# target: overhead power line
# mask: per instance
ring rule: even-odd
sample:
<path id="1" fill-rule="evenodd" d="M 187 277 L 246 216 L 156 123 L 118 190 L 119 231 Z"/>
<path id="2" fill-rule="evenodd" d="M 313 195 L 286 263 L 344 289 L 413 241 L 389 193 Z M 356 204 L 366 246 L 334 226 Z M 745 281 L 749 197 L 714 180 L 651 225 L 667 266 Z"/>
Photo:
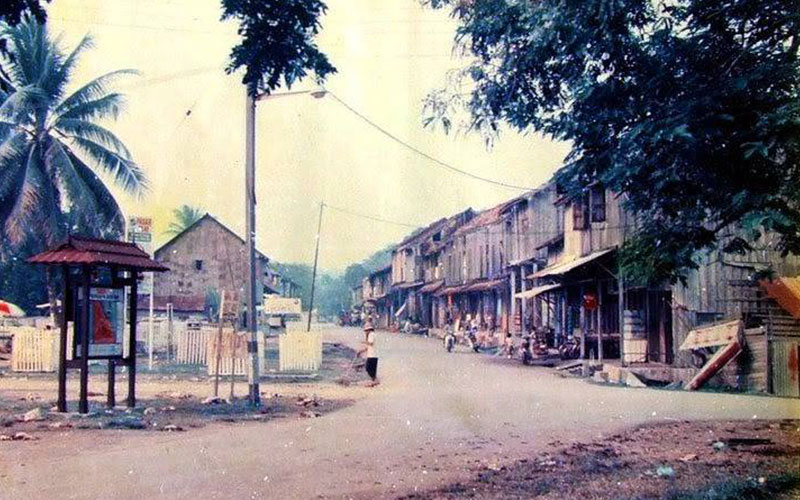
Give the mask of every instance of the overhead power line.
<path id="1" fill-rule="evenodd" d="M 327 93 L 348 110 L 362 120 L 383 134 L 399 144 L 439 166 L 446 169 L 471 178 L 477 180 L 509 189 L 524 191 L 529 191 L 534 188 L 511 184 L 480 176 L 470 172 L 463 170 L 430 155 L 401 139 L 384 128 L 348 104 L 331 91 L 326 89 Z"/>
<path id="2" fill-rule="evenodd" d="M 333 210 L 353 216 L 362 218 L 378 222 L 382 222 L 415 229 L 423 226 L 417 224 L 413 224 L 385 219 L 367 214 L 361 213 L 335 206 L 325 203 L 324 206 Z"/>

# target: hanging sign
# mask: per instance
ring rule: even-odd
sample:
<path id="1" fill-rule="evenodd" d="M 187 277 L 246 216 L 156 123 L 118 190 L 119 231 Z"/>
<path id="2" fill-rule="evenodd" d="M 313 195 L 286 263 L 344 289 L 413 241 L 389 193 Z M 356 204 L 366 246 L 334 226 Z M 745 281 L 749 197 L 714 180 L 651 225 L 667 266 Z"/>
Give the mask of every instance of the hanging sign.
<path id="1" fill-rule="evenodd" d="M 589 292 L 584 294 L 583 299 L 583 305 L 585 309 L 589 310 L 593 310 L 597 309 L 598 305 L 597 295 L 593 292 Z"/>

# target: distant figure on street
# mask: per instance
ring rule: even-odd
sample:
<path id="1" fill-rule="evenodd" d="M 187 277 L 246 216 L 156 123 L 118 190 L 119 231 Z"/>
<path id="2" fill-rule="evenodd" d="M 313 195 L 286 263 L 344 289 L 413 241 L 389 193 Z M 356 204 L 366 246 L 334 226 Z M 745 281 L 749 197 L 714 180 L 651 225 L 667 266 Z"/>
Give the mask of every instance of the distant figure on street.
<path id="1" fill-rule="evenodd" d="M 378 359 L 375 347 L 375 340 L 374 327 L 371 321 L 369 321 L 364 323 L 365 342 L 362 342 L 363 347 L 357 353 L 360 358 L 364 354 L 366 358 L 365 370 L 371 379 L 370 386 L 378 385 L 377 373 Z"/>

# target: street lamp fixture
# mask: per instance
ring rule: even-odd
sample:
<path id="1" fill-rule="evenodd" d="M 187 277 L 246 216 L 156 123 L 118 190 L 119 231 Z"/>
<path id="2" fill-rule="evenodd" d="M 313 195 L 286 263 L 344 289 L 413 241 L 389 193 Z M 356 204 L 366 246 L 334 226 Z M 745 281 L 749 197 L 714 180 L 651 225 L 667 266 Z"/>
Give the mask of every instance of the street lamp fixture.
<path id="1" fill-rule="evenodd" d="M 248 90 L 246 94 L 246 157 L 246 236 L 248 275 L 246 322 L 249 334 L 248 351 L 250 359 L 250 367 L 248 374 L 249 397 L 252 405 L 257 406 L 261 404 L 259 383 L 260 371 L 258 353 L 258 330 L 256 308 L 257 297 L 256 278 L 255 239 L 256 235 L 255 224 L 255 207 L 256 203 L 255 188 L 255 123 L 256 101 L 303 94 L 309 94 L 316 99 L 324 97 L 328 92 L 324 89 L 319 89 L 289 92 L 274 94 L 263 93 L 252 96 Z"/>

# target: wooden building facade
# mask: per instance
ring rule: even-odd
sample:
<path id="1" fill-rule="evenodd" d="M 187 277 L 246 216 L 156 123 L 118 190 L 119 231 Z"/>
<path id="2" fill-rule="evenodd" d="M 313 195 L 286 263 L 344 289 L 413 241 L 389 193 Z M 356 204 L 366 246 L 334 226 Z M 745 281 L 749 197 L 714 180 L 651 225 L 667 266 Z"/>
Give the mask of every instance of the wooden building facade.
<path id="1" fill-rule="evenodd" d="M 223 291 L 243 296 L 248 277 L 247 268 L 247 250 L 245 241 L 211 215 L 207 214 L 157 249 L 153 255 L 156 261 L 170 268 L 173 272 L 154 276 L 154 302 L 156 310 L 169 304 L 189 304 L 196 310 L 199 304 L 205 304 L 199 313 L 203 312 L 214 294 L 219 294 Z M 284 283 L 280 275 L 269 267 L 269 259 L 262 252 L 256 252 L 257 257 L 258 299 L 260 304 L 262 294 L 287 293 L 291 296 L 298 293 L 296 285 Z M 139 301 L 139 308 L 147 308 L 147 302 Z"/>

